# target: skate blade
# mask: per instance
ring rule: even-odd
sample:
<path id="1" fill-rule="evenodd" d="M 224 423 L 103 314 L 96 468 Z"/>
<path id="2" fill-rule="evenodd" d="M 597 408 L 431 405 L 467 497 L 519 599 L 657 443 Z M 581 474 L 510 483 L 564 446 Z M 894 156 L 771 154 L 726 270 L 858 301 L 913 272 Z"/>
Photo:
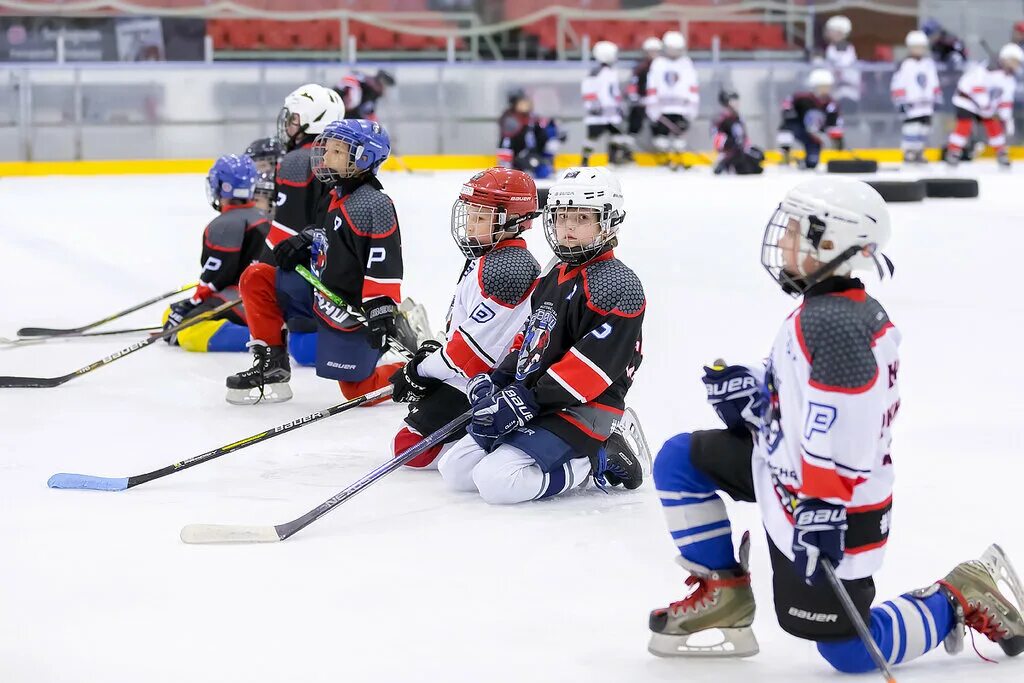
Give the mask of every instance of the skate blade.
<path id="1" fill-rule="evenodd" d="M 623 415 L 618 424 L 617 428 L 620 433 L 634 449 L 634 451 L 640 459 L 642 469 L 646 478 L 652 474 L 652 467 L 653 457 L 647 440 L 640 423 L 639 417 L 632 408 L 627 407 L 624 411 Z"/>
<path id="2" fill-rule="evenodd" d="M 999 582 L 1004 583 L 1014 597 L 1015 605 L 1019 612 L 1024 604 L 1024 587 L 1014 567 L 1003 549 L 997 544 L 992 544 L 982 555 L 981 560 L 988 568 L 998 586 Z"/>
<path id="3" fill-rule="evenodd" d="M 266 384 L 261 397 L 259 388 L 245 389 L 227 389 L 226 402 L 235 405 L 252 405 L 258 403 L 280 403 L 291 399 L 293 395 L 288 383 Z"/>
<path id="4" fill-rule="evenodd" d="M 655 656 L 664 657 L 734 658 L 751 657 L 759 652 L 759 646 L 751 627 L 742 628 L 711 629 L 688 635 L 673 635 L 652 633 L 648 646 L 648 651 Z M 716 634 L 720 635 L 717 642 L 703 643 Z"/>

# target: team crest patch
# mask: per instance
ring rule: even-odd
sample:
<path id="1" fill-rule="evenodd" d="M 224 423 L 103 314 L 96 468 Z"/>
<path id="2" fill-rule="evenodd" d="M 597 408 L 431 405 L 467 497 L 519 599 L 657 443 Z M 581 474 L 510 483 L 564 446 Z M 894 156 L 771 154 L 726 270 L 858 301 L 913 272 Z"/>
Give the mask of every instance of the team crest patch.
<path id="1" fill-rule="evenodd" d="M 523 381 L 526 377 L 539 368 L 544 353 L 550 342 L 551 335 L 557 323 L 557 316 L 547 302 L 534 312 L 528 322 L 522 347 L 520 348 L 516 370 L 516 381 Z"/>
<path id="2" fill-rule="evenodd" d="M 322 278 L 322 273 L 326 265 L 328 246 L 326 234 L 320 230 L 316 230 L 313 234 L 313 239 L 311 247 L 312 261 L 312 270 L 314 275 L 318 278 Z"/>

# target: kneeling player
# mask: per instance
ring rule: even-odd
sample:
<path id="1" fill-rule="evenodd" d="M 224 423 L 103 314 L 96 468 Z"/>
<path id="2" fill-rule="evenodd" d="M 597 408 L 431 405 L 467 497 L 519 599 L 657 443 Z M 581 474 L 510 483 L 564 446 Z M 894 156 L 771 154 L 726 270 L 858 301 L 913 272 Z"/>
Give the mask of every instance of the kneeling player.
<path id="1" fill-rule="evenodd" d="M 544 214 L 545 237 L 561 264 L 540 280 L 531 298 L 532 311 L 523 331 L 499 366 L 489 374 L 476 375 L 466 388 L 474 412 L 468 435 L 452 446 L 439 460 L 439 471 L 448 485 L 457 490 L 476 491 L 490 504 L 511 504 L 553 496 L 586 484 L 591 474 L 597 481 L 637 488 L 643 480 L 639 459 L 619 433 L 624 422 L 625 397 L 641 359 L 641 329 L 646 302 L 640 279 L 612 253 L 624 214 L 620 182 L 607 168 L 595 167 L 568 169 L 550 190 Z"/>
<path id="2" fill-rule="evenodd" d="M 777 619 L 786 633 L 816 642 L 819 653 L 838 671 L 870 672 L 874 664 L 826 577 L 821 563 L 831 563 L 889 663 L 909 661 L 944 642 L 950 653 L 961 649 L 965 624 L 995 641 L 1011 656 L 1024 651 L 1024 620 L 998 589 L 989 565 L 976 560 L 957 565 L 941 580 L 871 608 L 876 593 L 872 575 L 880 569 L 891 524 L 893 469 L 890 428 L 900 404 L 897 378 L 899 334 L 880 304 L 867 294 L 854 272 L 892 270 L 881 252 L 892 231 L 883 198 L 864 182 L 827 178 L 802 183 L 788 193 L 765 228 L 761 263 L 784 291 L 803 300 L 777 333 L 765 369 L 737 365 L 706 368 L 706 394 L 728 429 L 679 434 L 665 443 L 654 464 L 654 478 L 673 540 L 681 553 L 676 559 L 690 574 L 691 595 L 649 615 L 650 651 L 657 655 L 750 656 L 759 650 L 751 627 L 756 609 L 747 564 L 750 537 L 745 534 L 737 557 L 722 492 L 738 501 L 757 502 L 767 532 Z M 726 642 L 708 646 L 690 636 L 716 628 Z M 997 546 L 987 553 L 988 562 L 1010 568 Z"/>
<path id="3" fill-rule="evenodd" d="M 822 135 L 826 135 L 838 150 L 843 148 L 843 133 L 839 105 L 831 96 L 834 78 L 830 71 L 823 69 L 814 69 L 807 78 L 811 92 L 798 92 L 783 103 L 782 123 L 777 134 L 777 141 L 783 153 L 783 163 L 789 165 L 791 149 L 795 142 L 800 142 L 804 146 L 805 152 L 804 168 L 812 169 L 817 166 L 823 145 Z"/>
<path id="4" fill-rule="evenodd" d="M 271 226 L 266 214 L 254 205 L 254 194 L 258 170 L 248 155 L 227 155 L 218 159 L 208 173 L 207 193 L 212 207 L 220 213 L 204 230 L 201 256 L 202 272 L 193 297 L 173 304 L 166 315 L 165 329 L 179 325 L 185 320 L 239 297 L 238 284 L 243 271 L 252 263 L 273 263 L 272 254 L 265 241 Z M 249 335 L 244 307 L 237 306 L 224 314 L 222 319 L 204 321 L 165 339 L 169 344 L 178 345 L 189 351 L 244 351 Z"/>
<path id="5" fill-rule="evenodd" d="M 529 296 L 536 284 L 540 269 L 521 236 L 539 214 L 536 187 L 531 177 L 521 171 L 493 167 L 475 175 L 464 185 L 452 210 L 451 230 L 454 240 L 467 259 L 448 313 L 446 341 L 443 345 L 431 340 L 421 346 L 414 359 L 391 377 L 394 401 L 413 403 L 404 426 L 394 439 L 394 453 L 411 447 L 470 408 L 465 389 L 468 379 L 491 370 L 508 352 L 514 337 L 521 330 L 530 310 Z M 408 463 L 412 468 L 436 467 L 436 458 L 465 433 L 461 432 L 449 439 L 447 444 L 437 446 Z"/>
<path id="6" fill-rule="evenodd" d="M 718 155 L 713 174 L 732 173 L 739 175 L 763 173 L 762 163 L 764 158 L 763 150 L 750 144 L 745 128 L 737 108 L 739 97 L 737 93 L 723 90 L 719 94 L 719 101 L 723 109 L 714 122 L 712 127 L 713 145 Z"/>

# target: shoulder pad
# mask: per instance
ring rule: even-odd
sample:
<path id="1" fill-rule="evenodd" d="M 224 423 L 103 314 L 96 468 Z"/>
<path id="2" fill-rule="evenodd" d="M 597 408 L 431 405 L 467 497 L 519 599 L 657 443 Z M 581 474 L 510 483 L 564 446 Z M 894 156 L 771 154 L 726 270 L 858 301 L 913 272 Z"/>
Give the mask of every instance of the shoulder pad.
<path id="1" fill-rule="evenodd" d="M 869 297 L 862 302 L 838 295 L 812 297 L 806 301 L 797 321 L 801 344 L 811 367 L 811 381 L 830 387 L 845 389 L 856 389 L 872 383 L 877 373 L 877 362 L 872 349 L 874 342 L 891 324 L 885 311 L 878 302 Z"/>
<path id="2" fill-rule="evenodd" d="M 344 200 L 343 207 L 352 223 L 352 228 L 358 235 L 366 237 L 383 237 L 392 233 L 397 228 L 397 219 L 393 203 L 389 196 L 367 184 L 360 186 Z"/>
<path id="3" fill-rule="evenodd" d="M 292 185 L 307 185 L 313 177 L 311 166 L 311 152 L 309 147 L 300 147 L 289 152 L 281 159 L 276 178 L 277 182 L 282 182 Z"/>
<path id="4" fill-rule="evenodd" d="M 534 287 L 540 272 L 540 265 L 526 247 L 518 246 L 507 246 L 490 251 L 481 258 L 478 270 L 478 282 L 483 295 L 507 307 L 515 307 L 528 297 Z"/>
<path id="5" fill-rule="evenodd" d="M 245 209 L 237 209 L 221 214 L 208 224 L 204 234 L 204 241 L 207 247 L 222 250 L 237 250 L 242 246 L 246 229 L 248 225 L 249 211 Z"/>
<path id="6" fill-rule="evenodd" d="M 603 314 L 614 313 L 628 317 L 637 316 L 645 310 L 646 300 L 642 284 L 636 274 L 618 259 L 613 258 L 608 260 L 596 262 L 586 267 L 583 272 L 584 287 L 590 307 Z"/>

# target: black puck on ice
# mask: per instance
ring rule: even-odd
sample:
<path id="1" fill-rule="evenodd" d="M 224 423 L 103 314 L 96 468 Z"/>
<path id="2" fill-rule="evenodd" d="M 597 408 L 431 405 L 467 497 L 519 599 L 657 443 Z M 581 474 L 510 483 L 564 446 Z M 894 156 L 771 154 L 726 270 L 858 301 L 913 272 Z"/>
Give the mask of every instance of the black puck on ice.
<path id="1" fill-rule="evenodd" d="M 828 173 L 874 173 L 878 171 L 878 162 L 873 160 L 857 159 L 851 159 L 847 160 L 832 160 L 828 162 L 826 168 Z"/>
<path id="2" fill-rule="evenodd" d="M 958 178 L 928 178 L 923 181 L 926 187 L 926 196 L 934 198 L 975 198 L 979 196 L 979 184 L 976 179 Z"/>
<path id="3" fill-rule="evenodd" d="M 870 179 L 865 181 L 877 191 L 887 203 L 902 202 L 920 202 L 926 197 L 926 189 L 924 181 L 895 181 Z"/>

